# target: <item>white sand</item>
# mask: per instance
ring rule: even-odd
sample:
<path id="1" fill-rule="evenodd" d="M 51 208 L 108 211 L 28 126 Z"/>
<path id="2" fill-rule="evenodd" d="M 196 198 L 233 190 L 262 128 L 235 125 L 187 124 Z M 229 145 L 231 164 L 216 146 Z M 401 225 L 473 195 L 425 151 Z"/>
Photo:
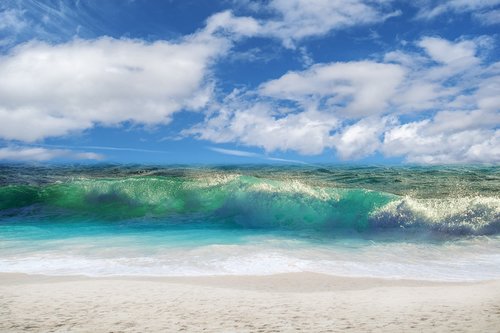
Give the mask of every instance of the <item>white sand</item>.
<path id="1" fill-rule="evenodd" d="M 368 332 L 500 332 L 500 281 L 473 283 L 436 283 L 415 281 L 341 278 L 309 273 L 297 273 L 260 277 L 149 278 L 99 278 L 31 276 L 19 274 L 0 274 L 0 332 L 173 332 L 177 331 L 200 332 Z"/>

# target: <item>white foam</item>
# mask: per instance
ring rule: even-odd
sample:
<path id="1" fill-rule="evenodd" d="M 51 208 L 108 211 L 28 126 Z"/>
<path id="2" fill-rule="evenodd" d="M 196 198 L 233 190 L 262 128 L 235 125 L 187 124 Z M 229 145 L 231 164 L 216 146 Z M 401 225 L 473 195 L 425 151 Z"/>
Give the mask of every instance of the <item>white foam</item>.
<path id="1" fill-rule="evenodd" d="M 305 242 L 270 239 L 256 240 L 254 244 L 234 245 L 211 245 L 188 248 L 159 248 L 150 254 L 146 250 L 139 248 L 123 251 L 119 248 L 106 250 L 96 247 L 83 249 L 34 251 L 0 257 L 0 272 L 19 272 L 31 274 L 105 276 L 194 276 L 217 275 L 265 275 L 292 272 L 315 272 L 341 276 L 394 278 L 452 281 L 474 281 L 500 278 L 500 238 L 489 238 L 481 237 L 481 239 L 436 245 L 408 243 L 363 243 L 346 246 L 319 245 L 315 246 Z"/>
<path id="2" fill-rule="evenodd" d="M 472 234 L 481 234 L 488 231 L 488 227 L 494 228 L 498 226 L 500 215 L 500 198 L 494 197 L 486 197 L 478 196 L 454 198 L 424 199 L 418 199 L 407 196 L 399 200 L 393 201 L 378 209 L 371 213 L 371 219 L 376 223 L 382 224 L 398 223 L 403 226 L 412 226 L 416 225 L 425 226 L 430 229 L 440 230 L 449 233 L 457 233 L 466 232 Z"/>

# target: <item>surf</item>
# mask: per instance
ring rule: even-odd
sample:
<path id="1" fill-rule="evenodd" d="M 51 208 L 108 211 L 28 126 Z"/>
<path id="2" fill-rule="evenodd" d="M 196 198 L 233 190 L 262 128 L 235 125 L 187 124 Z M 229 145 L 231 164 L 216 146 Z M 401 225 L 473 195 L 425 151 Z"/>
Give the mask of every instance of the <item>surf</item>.
<path id="1" fill-rule="evenodd" d="M 482 194 L 464 191 L 463 183 L 460 192 L 440 193 L 436 191 L 408 193 L 398 190 L 400 182 L 416 181 L 410 175 L 392 171 L 355 169 L 336 173 L 326 170 L 292 170 L 288 172 L 271 172 L 267 170 L 233 170 L 229 169 L 187 170 L 156 169 L 152 171 L 131 174 L 129 169 L 114 173 L 103 169 L 98 174 L 80 173 L 63 174 L 58 178 L 43 182 L 29 182 L 25 184 L 7 184 L 0 187 L 0 218 L 16 217 L 57 219 L 65 218 L 93 220 L 107 222 L 151 219 L 150 223 L 174 224 L 192 223 L 239 228 L 282 230 L 310 230 L 327 234 L 349 230 L 362 233 L 371 233 L 390 229 L 408 233 L 417 230 L 458 236 L 477 235 L 492 235 L 500 233 L 500 199 L 494 192 Z M 391 190 L 386 184 L 380 184 L 381 177 L 386 182 L 397 184 Z M 454 173 L 448 169 L 445 180 L 453 179 Z M 438 180 L 443 182 L 443 171 L 438 170 Z M 360 174 L 359 179 L 355 181 L 355 176 Z M 436 173 L 430 172 L 430 179 Z M 392 178 L 386 176 L 392 172 Z"/>

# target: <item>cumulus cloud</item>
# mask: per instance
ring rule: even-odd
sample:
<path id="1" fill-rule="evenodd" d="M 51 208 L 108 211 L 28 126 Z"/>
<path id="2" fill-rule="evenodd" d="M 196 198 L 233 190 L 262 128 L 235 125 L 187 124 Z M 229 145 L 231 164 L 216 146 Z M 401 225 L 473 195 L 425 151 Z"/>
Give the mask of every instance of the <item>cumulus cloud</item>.
<path id="1" fill-rule="evenodd" d="M 419 41 L 418 45 L 424 49 L 433 60 L 445 64 L 457 64 L 461 67 L 467 67 L 476 64 L 478 60 L 475 55 L 476 51 L 476 43 L 472 40 L 466 40 L 455 43 L 436 37 L 424 37 Z"/>
<path id="2" fill-rule="evenodd" d="M 197 138 L 218 143 L 235 142 L 250 146 L 257 146 L 262 148 L 267 152 L 279 150 L 294 150 L 306 155 L 319 154 L 327 147 L 331 145 L 329 132 L 338 125 L 338 120 L 334 115 L 312 110 L 305 112 L 291 113 L 270 103 L 264 102 L 253 103 L 246 101 L 244 97 L 237 96 L 225 101 L 220 111 L 209 117 L 202 123 L 182 132 L 183 135 L 193 135 Z"/>
<path id="3" fill-rule="evenodd" d="M 0 148 L 0 161 L 4 160 L 11 161 L 18 161 L 22 162 L 27 161 L 46 161 L 58 158 L 69 159 L 81 159 L 99 160 L 105 158 L 102 155 L 90 152 L 79 152 L 63 149 L 50 149 L 39 147 L 19 147 L 6 147 Z"/>
<path id="4" fill-rule="evenodd" d="M 399 51 L 390 52 L 383 57 L 386 62 L 399 63 L 407 68 L 407 75 L 404 81 L 399 87 L 392 103 L 399 112 L 407 112 L 427 110 L 441 110 L 446 109 L 475 108 L 476 99 L 469 99 L 471 90 L 476 89 L 478 84 L 485 79 L 484 75 L 485 71 L 481 64 L 481 59 L 478 55 L 479 50 L 490 48 L 491 39 L 484 37 L 479 37 L 474 39 L 451 41 L 436 37 L 424 37 L 414 44 L 421 49 L 420 53 L 414 52 L 407 53 Z"/>
<path id="5" fill-rule="evenodd" d="M 367 156 L 371 155 L 377 151 L 381 146 L 381 137 L 389 124 L 393 123 L 395 120 L 389 117 L 385 117 L 381 119 L 376 117 L 372 117 L 363 119 L 349 126 L 345 126 L 338 135 L 334 136 L 334 145 L 340 158 L 346 160 L 358 159 Z"/>
<path id="6" fill-rule="evenodd" d="M 404 67 L 394 64 L 387 64 L 370 61 L 358 61 L 315 65 L 304 71 L 288 73 L 278 79 L 267 82 L 260 87 L 260 94 L 280 99 L 293 100 L 302 103 L 309 103 L 322 104 L 332 112 L 342 113 L 351 118 L 375 114 L 387 111 L 388 101 L 395 93 L 397 87 L 403 80 L 405 73 Z"/>
<path id="7" fill-rule="evenodd" d="M 500 163 L 500 131 L 495 129 L 495 124 L 500 123 L 500 114 L 496 112 L 477 111 L 457 111 L 451 112 L 447 111 L 439 112 L 432 118 L 408 123 L 393 127 L 385 132 L 382 150 L 386 156 L 406 156 L 406 162 L 431 164 L 456 163 Z"/>
<path id="8" fill-rule="evenodd" d="M 236 38 L 244 36 L 254 36 L 260 33 L 261 27 L 258 21 L 251 17 L 235 17 L 231 11 L 226 11 L 215 14 L 208 18 L 206 27 L 204 32 L 210 35 L 217 33 L 221 33 L 225 34 L 230 38 Z"/>
<path id="9" fill-rule="evenodd" d="M 212 85 L 208 77 L 209 67 L 214 58 L 225 53 L 230 45 L 226 39 L 215 37 L 204 30 L 174 43 L 159 41 L 150 44 L 139 40 L 116 39 L 105 37 L 94 40 L 75 40 L 62 44 L 50 44 L 42 42 L 32 42 L 18 46 L 0 58 L 0 118 L 2 122 L 0 137 L 9 140 L 33 141 L 52 136 L 61 136 L 73 131 L 85 130 L 97 124 L 112 126 L 128 121 L 139 124 L 152 125 L 169 123 L 173 113 L 184 109 L 195 110 L 204 106 L 211 97 Z"/>
<path id="10" fill-rule="evenodd" d="M 244 145 L 261 147 L 268 152 L 293 150 L 303 154 L 318 154 L 329 148 L 333 148 L 341 159 L 358 159 L 379 152 L 387 156 L 404 157 L 408 162 L 427 163 L 498 162 L 498 132 L 497 125 L 500 121 L 500 101 L 498 94 L 500 83 L 500 64 L 483 65 L 478 51 L 483 47 L 488 47 L 489 41 L 484 38 L 450 41 L 435 37 L 425 37 L 414 43 L 417 50 L 411 53 L 396 50 L 388 53 L 379 61 L 373 60 L 316 64 L 305 70 L 290 72 L 279 78 L 261 84 L 256 90 L 234 95 L 224 101 L 218 111 L 208 115 L 204 122 L 182 133 L 215 142 L 237 142 Z M 420 116 L 415 111 L 422 112 Z"/>

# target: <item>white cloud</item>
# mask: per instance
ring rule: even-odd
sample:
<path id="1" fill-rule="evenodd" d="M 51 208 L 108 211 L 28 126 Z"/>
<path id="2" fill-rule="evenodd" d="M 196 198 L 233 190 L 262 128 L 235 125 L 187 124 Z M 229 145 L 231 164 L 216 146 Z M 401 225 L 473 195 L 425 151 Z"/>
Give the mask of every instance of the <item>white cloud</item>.
<path id="1" fill-rule="evenodd" d="M 209 21 L 208 28 L 211 29 L 212 23 L 220 30 L 228 31 L 237 35 L 273 37 L 280 39 L 285 47 L 295 48 L 297 43 L 306 38 L 323 36 L 331 32 L 356 26 L 372 24 L 385 21 L 391 17 L 401 15 L 401 11 L 391 9 L 392 0 L 273 0 L 266 2 L 256 2 L 244 0 L 236 2 L 236 7 L 249 9 L 253 13 L 263 13 L 266 19 L 257 20 L 249 17 L 242 17 L 236 18 L 228 11 L 214 15 Z M 241 22 L 234 22 L 235 18 Z"/>
<path id="2" fill-rule="evenodd" d="M 0 160 L 17 161 L 46 161 L 58 158 L 71 159 L 82 159 L 99 160 L 104 158 L 102 155 L 90 152 L 76 152 L 64 149 L 50 149 L 38 147 L 4 147 L 0 149 Z"/>
<path id="3" fill-rule="evenodd" d="M 260 86 L 260 94 L 280 99 L 294 100 L 303 104 L 307 103 L 322 104 L 331 112 L 340 113 L 349 118 L 354 118 L 388 111 L 388 101 L 395 93 L 398 85 L 402 82 L 405 72 L 402 66 L 394 64 L 386 64 L 369 61 L 336 63 L 315 65 L 304 71 L 298 72 L 290 72 L 277 79 L 268 82 Z"/>
<path id="4" fill-rule="evenodd" d="M 216 114 L 206 119 L 206 121 L 188 130 L 183 131 L 183 135 L 193 135 L 199 139 L 209 140 L 217 143 L 238 142 L 245 145 L 262 147 L 266 152 L 293 150 L 306 155 L 319 154 L 327 147 L 331 145 L 329 132 L 339 124 L 337 118 L 331 114 L 314 111 L 295 113 L 288 113 L 280 111 L 270 104 L 261 102 L 254 104 L 236 99 L 228 103 Z"/>
<path id="5" fill-rule="evenodd" d="M 94 150 L 120 151 L 140 152 L 142 153 L 165 154 L 169 154 L 169 151 L 161 150 L 142 149 L 138 148 L 126 147 L 99 146 L 88 146 L 80 145 L 76 146 L 66 145 L 60 145 L 40 144 L 36 145 L 38 146 L 52 148 L 59 148 L 75 150 L 87 149 Z"/>
<path id="6" fill-rule="evenodd" d="M 214 58 L 226 52 L 230 44 L 226 39 L 215 37 L 202 31 L 175 43 L 160 41 L 149 43 L 137 40 L 115 39 L 105 37 L 95 40 L 75 40 L 67 43 L 53 45 L 41 42 L 32 42 L 18 46 L 0 59 L 0 118 L 2 122 L 0 137 L 9 140 L 35 141 L 48 137 L 61 135 L 90 128 L 95 125 L 114 126 L 126 121 L 148 125 L 165 124 L 169 122 L 173 113 L 186 109 L 197 109 L 203 107 L 211 97 L 212 85 L 208 79 L 209 67 Z"/>
<path id="7" fill-rule="evenodd" d="M 15 9 L 8 9 L 0 12 L 0 31 L 12 31 L 17 32 L 27 27 L 28 23 L 24 20 L 22 11 Z"/>
<path id="8" fill-rule="evenodd" d="M 500 109 L 500 61 L 490 66 L 486 69 L 486 73 L 487 77 L 478 84 L 477 99 L 478 106 L 482 109 L 486 110 L 495 111 L 499 111 Z"/>
<path id="9" fill-rule="evenodd" d="M 365 118 L 352 125 L 344 127 L 340 134 L 336 135 L 334 138 L 334 145 L 339 157 L 344 160 L 348 160 L 357 159 L 371 155 L 379 149 L 381 145 L 381 136 L 388 125 L 394 121 L 394 119 L 385 117 L 381 119 L 377 118 Z"/>
<path id="10" fill-rule="evenodd" d="M 213 147 L 209 147 L 210 150 L 223 154 L 228 155 L 242 157 L 256 157 L 260 156 L 259 154 L 245 151 L 232 149 L 228 149 Z"/>
<path id="11" fill-rule="evenodd" d="M 231 149 L 227 149 L 214 147 L 209 147 L 209 149 L 218 153 L 228 155 L 242 157 L 249 157 L 267 160 L 270 161 L 287 163 L 302 164 L 308 165 L 310 164 L 299 160 L 295 160 L 279 158 L 272 157 L 247 151 Z"/>
<path id="12" fill-rule="evenodd" d="M 424 37 L 415 44 L 421 52 L 409 53 L 393 51 L 386 54 L 382 61 L 369 60 L 323 64 L 316 64 L 305 70 L 290 72 L 277 79 L 266 82 L 259 87 L 260 95 L 282 100 L 298 102 L 304 110 L 312 108 L 335 113 L 339 117 L 347 119 L 355 119 L 366 116 L 394 113 L 406 113 L 414 111 L 447 109 L 451 107 L 458 109 L 464 106 L 466 93 L 483 82 L 484 95 L 494 99 L 491 92 L 496 88 L 496 77 L 494 75 L 489 89 L 485 84 L 484 71 L 481 65 L 481 59 L 477 55 L 479 49 L 490 47 L 491 40 L 481 37 L 470 40 L 449 41 L 438 37 Z"/>
<path id="13" fill-rule="evenodd" d="M 327 149 L 335 149 L 341 159 L 355 159 L 379 152 L 391 156 L 404 156 L 407 161 L 427 163 L 498 162 L 500 63 L 484 66 L 480 50 L 488 48 L 492 38 L 460 39 L 449 41 L 439 37 L 425 37 L 405 48 L 418 47 L 414 52 L 395 50 L 386 54 L 359 61 L 314 64 L 302 71 L 292 71 L 262 84 L 256 90 L 228 96 L 217 109 L 211 65 L 228 51 L 239 38 L 253 36 L 279 38 L 286 47 L 294 48 L 302 39 L 325 35 L 336 30 L 380 22 L 400 13 L 392 9 L 392 0 L 271 0 L 252 8 L 257 12 L 266 14 L 267 20 L 234 16 L 229 10 L 209 17 L 205 28 L 174 42 L 160 41 L 149 43 L 139 40 L 103 38 L 92 40 L 74 40 L 61 44 L 30 42 L 19 46 L 0 56 L 0 138 L 30 142 L 92 128 L 97 125 L 116 126 L 126 122 L 149 126 L 169 123 L 176 112 L 209 108 L 205 121 L 181 133 L 217 143 L 237 142 L 243 145 L 262 147 L 266 152 L 294 150 L 302 154 L 318 154 Z M 422 1 L 420 15 L 435 17 L 447 11 L 468 12 L 489 22 L 496 21 L 498 0 L 451 0 L 447 2 Z M 63 149 L 1 148 L 3 158 L 42 160 L 58 157 L 93 158 L 93 153 L 76 153 Z M 21 12 L 0 12 L 0 29 L 27 29 Z M 248 157 L 241 151 L 213 148 L 216 152 Z M 298 49 L 308 67 L 312 60 L 304 47 Z M 415 116 L 415 110 L 428 113 Z"/>
<path id="14" fill-rule="evenodd" d="M 28 23 L 23 17 L 23 11 L 16 9 L 7 9 L 0 12 L 0 47 L 11 45 L 16 41 L 16 35 L 25 30 L 29 27 Z M 0 4 L 0 10 L 2 9 Z"/>
<path id="15" fill-rule="evenodd" d="M 249 17 L 235 17 L 231 11 L 225 11 L 213 15 L 207 20 L 207 24 L 204 32 L 210 35 L 217 33 L 222 33 L 231 38 L 246 36 L 252 36 L 256 35 L 260 33 L 261 27 L 258 21 L 253 18 Z"/>
<path id="16" fill-rule="evenodd" d="M 263 83 L 254 91 L 231 95 L 222 104 L 219 110 L 209 115 L 204 122 L 182 133 L 215 142 L 237 142 L 244 145 L 262 147 L 266 152 L 293 150 L 303 154 L 318 154 L 329 148 L 334 148 L 341 159 L 358 159 L 378 152 L 391 157 L 404 157 L 408 162 L 431 163 L 498 162 L 498 125 L 500 121 L 500 101 L 498 94 L 500 83 L 500 64 L 484 66 L 478 54 L 481 48 L 487 48 L 490 41 L 482 37 L 470 40 L 449 41 L 435 37 L 426 37 L 415 43 L 420 52 L 408 53 L 396 50 L 386 54 L 383 61 L 363 61 L 325 64 L 316 64 L 303 71 L 290 72 L 277 79 Z M 425 111 L 420 116 L 415 111 Z"/>
<path id="17" fill-rule="evenodd" d="M 488 25 L 499 24 L 500 22 L 500 9 L 495 9 L 497 10 L 486 11 L 488 12 L 478 13 L 474 14 L 475 19 L 484 25 Z"/>
<path id="18" fill-rule="evenodd" d="M 433 60 L 447 65 L 459 63 L 460 66 L 470 66 L 476 64 L 478 60 L 475 55 L 476 51 L 476 43 L 472 40 L 466 40 L 453 43 L 445 39 L 434 37 L 423 37 L 418 44 L 418 45 L 424 49 Z"/>
<path id="19" fill-rule="evenodd" d="M 496 124 L 500 123 L 500 112 L 488 113 L 479 110 L 469 112 L 449 112 L 445 111 L 437 113 L 434 118 L 409 123 L 393 127 L 386 131 L 381 151 L 387 156 L 406 156 L 406 162 L 432 164 L 455 163 L 500 163 L 500 131 L 495 129 Z"/>
<path id="20" fill-rule="evenodd" d="M 483 36 L 469 40 L 450 41 L 436 37 L 424 37 L 415 44 L 425 53 L 406 53 L 399 51 L 391 52 L 385 55 L 385 61 L 400 63 L 407 68 L 408 74 L 404 82 L 398 89 L 396 96 L 392 101 L 395 108 L 401 112 L 406 112 L 426 110 L 460 109 L 462 108 L 471 109 L 476 107 L 476 99 L 470 99 L 471 90 L 476 89 L 478 84 L 483 80 L 484 69 L 481 65 L 481 58 L 476 54 L 485 49 L 489 49 L 492 42 L 489 38 Z"/>
<path id="21" fill-rule="evenodd" d="M 266 9 L 276 14 L 278 18 L 269 20 L 263 24 L 263 30 L 265 34 L 280 38 L 286 46 L 292 47 L 294 43 L 308 37 L 324 35 L 332 31 L 351 27 L 359 25 L 365 25 L 383 21 L 392 16 L 401 14 L 397 11 L 391 11 L 388 5 L 389 1 L 351 0 L 272 0 L 266 7 Z"/>
<path id="22" fill-rule="evenodd" d="M 498 18 L 498 10 L 497 6 L 500 5 L 500 0 L 449 0 L 445 1 L 435 0 L 424 0 L 415 2 L 419 9 L 419 12 L 416 18 L 423 19 L 432 19 L 447 13 L 473 13 L 473 17 L 479 20 L 483 24 L 494 24 L 499 22 Z"/>
<path id="23" fill-rule="evenodd" d="M 49 41 L 61 41 L 78 35 L 80 30 L 90 31 L 82 27 L 82 24 L 89 25 L 93 18 L 76 3 L 64 1 L 27 1 L 5 0 L 0 3 L 0 33 L 5 33 L 8 37 L 1 41 L 0 46 L 5 46 L 9 47 L 33 39 Z"/>

